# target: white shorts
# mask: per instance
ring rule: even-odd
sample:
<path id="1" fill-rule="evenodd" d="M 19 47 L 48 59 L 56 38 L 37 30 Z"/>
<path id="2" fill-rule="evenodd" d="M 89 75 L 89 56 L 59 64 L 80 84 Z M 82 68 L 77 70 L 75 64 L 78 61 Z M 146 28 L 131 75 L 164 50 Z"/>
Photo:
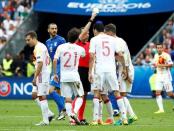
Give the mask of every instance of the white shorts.
<path id="1" fill-rule="evenodd" d="M 82 85 L 81 81 L 79 82 L 61 82 L 61 95 L 66 98 L 71 98 L 73 95 L 74 93 L 74 96 L 83 96 L 84 94 L 83 86 Z"/>
<path id="2" fill-rule="evenodd" d="M 129 82 L 121 78 L 123 77 L 119 75 L 119 79 L 118 80 L 120 88 L 120 92 L 124 92 L 131 93 L 132 89 L 133 82 L 134 78 L 134 71 L 129 71 L 128 75 L 129 73 L 129 77 L 132 81 L 132 83 Z"/>
<path id="3" fill-rule="evenodd" d="M 49 87 L 50 87 L 49 83 L 38 83 L 37 86 L 33 86 L 32 91 L 32 92 L 36 92 L 37 94 L 37 96 L 45 96 L 49 94 Z"/>
<path id="4" fill-rule="evenodd" d="M 105 92 L 117 90 L 119 90 L 119 88 L 116 74 L 114 73 L 116 72 L 102 72 L 104 73 L 99 73 L 97 74 L 96 72 L 94 82 L 91 87 L 92 92 L 94 90 L 98 90 L 102 92 L 104 91 Z"/>
<path id="5" fill-rule="evenodd" d="M 170 92 L 174 90 L 173 89 L 172 82 L 170 81 L 156 81 L 155 86 L 156 84 L 156 90 L 161 90 L 162 92 L 163 88 L 166 92 Z"/>

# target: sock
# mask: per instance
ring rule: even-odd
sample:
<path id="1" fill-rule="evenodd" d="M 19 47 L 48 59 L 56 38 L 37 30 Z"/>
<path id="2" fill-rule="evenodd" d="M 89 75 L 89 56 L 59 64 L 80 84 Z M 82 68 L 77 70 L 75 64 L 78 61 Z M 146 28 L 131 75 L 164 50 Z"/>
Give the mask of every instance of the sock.
<path id="1" fill-rule="evenodd" d="M 104 102 L 106 105 L 106 106 L 109 116 L 110 119 L 114 120 L 113 115 L 113 109 L 110 101 L 108 100 Z"/>
<path id="2" fill-rule="evenodd" d="M 99 102 L 98 114 L 99 112 L 98 117 L 98 119 L 102 120 L 103 113 L 102 115 L 103 108 L 103 104 L 101 99 Z"/>
<path id="3" fill-rule="evenodd" d="M 163 96 L 160 95 L 156 96 L 156 98 L 157 104 L 159 108 L 159 110 L 164 110 L 163 105 L 162 97 Z"/>
<path id="4" fill-rule="evenodd" d="M 127 97 L 123 97 L 124 102 L 126 110 L 131 117 L 135 116 L 135 114 L 133 110 Z"/>
<path id="5" fill-rule="evenodd" d="M 39 98 L 37 98 L 33 101 L 35 101 L 40 108 L 41 108 L 41 106 Z M 54 114 L 49 108 L 48 106 L 48 116 L 53 116 Z"/>
<path id="6" fill-rule="evenodd" d="M 54 91 L 50 93 L 50 95 L 54 100 L 56 103 L 57 107 L 60 113 L 64 108 L 64 98 L 61 96 L 55 91 Z"/>
<path id="7" fill-rule="evenodd" d="M 81 97 L 78 97 L 75 102 L 74 113 L 77 114 L 81 106 L 82 106 L 83 100 Z"/>
<path id="8" fill-rule="evenodd" d="M 68 116 L 71 116 L 72 114 L 72 104 L 67 102 L 65 104 L 66 111 Z"/>
<path id="9" fill-rule="evenodd" d="M 43 121 L 47 124 L 49 124 L 48 115 L 48 104 L 47 100 L 44 100 L 40 101 L 40 104 L 42 113 Z"/>
<path id="10" fill-rule="evenodd" d="M 117 99 L 117 103 L 121 113 L 121 119 L 127 119 L 125 106 L 124 103 L 123 98 L 121 97 L 117 97 L 119 98 L 115 98 Z"/>
<path id="11" fill-rule="evenodd" d="M 110 101 L 112 105 L 113 110 L 119 110 L 117 102 L 115 99 L 114 93 L 112 92 L 109 96 Z"/>
<path id="12" fill-rule="evenodd" d="M 78 97 L 75 97 L 72 103 L 72 113 L 74 111 L 75 103 L 75 102 L 77 98 Z"/>
<path id="13" fill-rule="evenodd" d="M 81 108 L 79 109 L 78 118 L 79 120 L 83 120 L 84 118 L 84 112 L 86 105 L 86 99 L 83 99 L 83 102 Z"/>
<path id="14" fill-rule="evenodd" d="M 99 99 L 94 97 L 93 100 L 94 109 L 93 110 L 93 121 L 97 121 L 99 117 L 98 114 L 99 116 Z"/>

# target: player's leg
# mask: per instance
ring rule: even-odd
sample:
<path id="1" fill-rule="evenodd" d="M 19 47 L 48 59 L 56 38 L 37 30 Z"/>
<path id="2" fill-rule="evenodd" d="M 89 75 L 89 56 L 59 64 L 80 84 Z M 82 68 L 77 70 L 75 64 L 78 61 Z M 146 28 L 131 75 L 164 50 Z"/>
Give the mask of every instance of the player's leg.
<path id="1" fill-rule="evenodd" d="M 117 102 L 115 99 L 114 93 L 112 91 L 110 94 L 109 92 L 109 96 L 108 94 L 111 104 L 112 104 L 113 112 L 114 112 L 113 116 L 115 117 L 119 115 L 119 110 Z"/>
<path id="2" fill-rule="evenodd" d="M 32 93 L 32 98 L 37 104 L 41 109 L 41 106 L 39 98 L 38 98 L 37 94 L 38 90 L 37 92 L 37 87 L 35 86 L 33 86 Z M 48 106 L 48 118 L 50 123 L 54 117 L 54 114 L 49 108 Z"/>
<path id="3" fill-rule="evenodd" d="M 60 83 L 55 82 L 52 77 L 50 83 L 51 86 L 49 90 L 49 93 L 51 97 L 52 97 L 55 102 L 57 106 L 58 112 L 59 110 L 59 116 L 55 119 L 59 119 L 60 120 L 60 115 L 63 110 L 65 113 L 65 106 L 64 99 L 61 95 L 56 92 L 55 87 L 56 89 L 59 88 L 60 90 Z M 64 114 L 61 118 L 62 120 L 65 116 Z"/>
<path id="4" fill-rule="evenodd" d="M 164 82 L 156 81 L 156 101 L 159 109 L 157 109 L 159 110 L 153 113 L 157 114 L 165 112 L 164 111 L 163 104 L 162 95 L 161 97 L 161 92 L 163 88 L 164 84 L 162 83 Z"/>
<path id="5" fill-rule="evenodd" d="M 107 81 L 110 87 L 109 86 L 110 90 L 114 91 L 114 94 L 115 98 L 117 101 L 118 106 L 120 110 L 121 116 L 121 120 L 122 124 L 127 125 L 128 123 L 127 119 L 125 106 L 122 96 L 121 96 L 119 91 L 119 87 L 116 74 L 113 72 L 109 72 L 111 73 L 106 73 L 105 77 L 107 78 Z"/>
<path id="6" fill-rule="evenodd" d="M 35 125 L 39 126 L 48 125 L 49 125 L 48 112 L 48 103 L 46 97 L 48 90 L 48 84 L 43 83 L 39 83 L 38 86 L 38 95 L 40 103 L 41 110 L 43 119 L 43 121 Z"/>
<path id="7" fill-rule="evenodd" d="M 84 117 L 84 113 L 86 105 L 86 103 L 87 95 L 90 90 L 90 84 L 88 78 L 88 68 L 83 68 L 81 67 L 78 69 L 81 81 L 83 86 L 84 92 L 83 102 L 81 108 L 79 110 L 78 115 L 78 119 L 82 122 L 80 123 L 84 123 L 84 125 L 88 125 L 88 123 Z"/>
<path id="8" fill-rule="evenodd" d="M 127 92 L 131 93 L 132 89 L 132 83 L 129 82 L 122 79 L 120 82 L 120 91 L 122 98 L 123 96 L 124 105 L 125 103 L 126 112 L 128 113 L 129 117 L 129 122 L 132 123 L 132 122 L 137 120 L 138 119 L 134 112 L 130 103 L 127 97 L 125 96 L 127 96 Z M 132 78 L 133 80 L 133 77 Z"/>
<path id="9" fill-rule="evenodd" d="M 106 121 L 105 120 L 105 124 L 113 124 L 114 120 L 113 115 L 113 110 L 112 105 L 110 101 L 108 96 L 105 94 L 101 94 L 102 99 L 104 103 L 106 106 L 107 111 L 108 113 L 108 117 Z"/>

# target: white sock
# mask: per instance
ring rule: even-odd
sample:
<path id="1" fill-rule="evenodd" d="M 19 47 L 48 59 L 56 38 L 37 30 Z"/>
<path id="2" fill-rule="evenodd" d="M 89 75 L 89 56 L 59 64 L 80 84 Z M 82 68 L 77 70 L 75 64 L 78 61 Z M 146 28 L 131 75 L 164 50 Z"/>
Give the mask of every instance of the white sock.
<path id="1" fill-rule="evenodd" d="M 81 97 L 78 97 L 75 102 L 74 113 L 77 114 L 81 106 L 82 106 L 83 100 Z"/>
<path id="2" fill-rule="evenodd" d="M 70 103 L 65 103 L 65 106 L 68 117 L 69 116 L 73 115 L 72 114 L 72 104 Z"/>
<path id="3" fill-rule="evenodd" d="M 113 109 L 110 101 L 109 100 L 106 104 L 105 102 L 107 110 L 109 115 L 109 118 L 114 120 L 113 115 Z"/>
<path id="4" fill-rule="evenodd" d="M 136 115 L 135 114 L 133 110 L 127 97 L 123 97 L 124 102 L 127 113 L 132 117 Z"/>
<path id="5" fill-rule="evenodd" d="M 160 95 L 158 96 L 156 96 L 157 106 L 158 104 L 159 110 L 164 110 L 163 105 L 162 96 Z"/>
<path id="6" fill-rule="evenodd" d="M 97 98 L 93 98 L 93 103 L 94 107 L 93 114 L 93 121 L 97 121 L 99 117 L 99 99 Z"/>
<path id="7" fill-rule="evenodd" d="M 37 98 L 33 101 L 35 101 L 39 107 L 41 106 L 39 98 Z"/>
<path id="8" fill-rule="evenodd" d="M 41 108 L 41 106 L 39 98 L 37 98 L 33 101 L 35 101 L 40 108 Z M 48 106 L 48 116 L 53 116 L 54 114 L 49 108 Z"/>
<path id="9" fill-rule="evenodd" d="M 126 109 L 124 103 L 123 98 L 119 98 L 118 100 L 117 98 L 117 103 L 120 111 L 121 113 L 121 119 L 127 119 L 126 113 Z"/>
<path id="10" fill-rule="evenodd" d="M 102 114 L 103 116 L 102 112 L 103 108 L 103 104 L 102 101 L 99 101 L 99 106 L 98 110 L 99 108 L 98 113 L 98 119 L 102 120 Z"/>
<path id="11" fill-rule="evenodd" d="M 43 100 L 41 101 L 40 102 L 41 108 L 43 120 L 45 123 L 49 124 L 48 115 L 48 104 L 47 100 Z"/>

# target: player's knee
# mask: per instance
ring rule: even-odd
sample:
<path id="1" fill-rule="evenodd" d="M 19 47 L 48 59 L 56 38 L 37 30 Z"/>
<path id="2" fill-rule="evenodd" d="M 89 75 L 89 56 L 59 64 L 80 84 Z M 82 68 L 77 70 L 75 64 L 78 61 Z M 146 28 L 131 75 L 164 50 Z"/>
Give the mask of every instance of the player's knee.
<path id="1" fill-rule="evenodd" d="M 161 95 L 161 92 L 157 92 L 155 93 L 156 97 Z"/>
<path id="2" fill-rule="evenodd" d="M 46 100 L 46 96 L 39 96 L 39 100 L 41 101 Z"/>
<path id="3" fill-rule="evenodd" d="M 174 98 L 174 96 L 173 92 L 168 92 L 167 94 L 170 98 Z"/>
<path id="4" fill-rule="evenodd" d="M 126 92 L 121 92 L 120 95 L 124 97 L 128 95 L 127 94 Z"/>
<path id="5" fill-rule="evenodd" d="M 72 103 L 72 99 L 70 98 L 65 98 L 65 102 L 68 103 Z"/>
<path id="6" fill-rule="evenodd" d="M 37 93 L 32 93 L 32 100 L 35 100 L 37 97 Z"/>

